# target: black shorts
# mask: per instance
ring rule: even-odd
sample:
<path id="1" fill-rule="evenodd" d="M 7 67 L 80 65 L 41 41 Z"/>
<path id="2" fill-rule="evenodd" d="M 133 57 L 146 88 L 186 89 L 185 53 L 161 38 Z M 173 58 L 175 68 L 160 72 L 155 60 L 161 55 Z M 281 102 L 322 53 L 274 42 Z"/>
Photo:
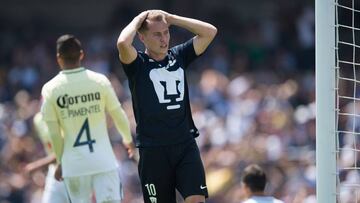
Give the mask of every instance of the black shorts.
<path id="1" fill-rule="evenodd" d="M 139 149 L 140 157 L 138 169 L 141 182 L 144 200 L 145 203 L 176 203 L 176 193 L 175 189 L 177 189 L 184 199 L 189 196 L 194 195 L 202 195 L 208 198 L 208 193 L 205 180 L 205 171 L 201 159 L 199 150 L 195 140 L 193 139 L 183 143 L 175 145 L 161 147 L 141 148 Z"/>

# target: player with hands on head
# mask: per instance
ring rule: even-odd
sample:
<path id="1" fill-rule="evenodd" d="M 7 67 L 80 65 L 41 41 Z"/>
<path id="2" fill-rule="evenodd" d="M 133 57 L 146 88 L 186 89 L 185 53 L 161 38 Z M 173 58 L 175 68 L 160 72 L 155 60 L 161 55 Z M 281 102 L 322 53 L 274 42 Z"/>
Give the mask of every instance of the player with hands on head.
<path id="1" fill-rule="evenodd" d="M 200 154 L 195 138 L 199 135 L 198 131 L 193 122 L 190 106 L 188 87 L 185 72 L 190 64 L 203 53 L 215 37 L 217 30 L 215 26 L 205 22 L 168 13 L 161 10 L 149 10 L 141 13 L 132 20 L 120 33 L 117 43 L 120 61 L 129 80 L 129 85 L 132 96 L 133 107 L 136 123 L 136 144 L 139 149 L 140 157 L 138 168 L 145 203 L 172 203 L 176 202 L 175 188 L 180 192 L 186 203 L 204 203 L 208 194 L 205 179 L 205 173 Z M 170 37 L 169 26 L 178 26 L 191 32 L 195 36 L 184 43 L 169 48 Z M 133 44 L 136 34 L 146 48 L 144 52 L 136 50 Z"/>

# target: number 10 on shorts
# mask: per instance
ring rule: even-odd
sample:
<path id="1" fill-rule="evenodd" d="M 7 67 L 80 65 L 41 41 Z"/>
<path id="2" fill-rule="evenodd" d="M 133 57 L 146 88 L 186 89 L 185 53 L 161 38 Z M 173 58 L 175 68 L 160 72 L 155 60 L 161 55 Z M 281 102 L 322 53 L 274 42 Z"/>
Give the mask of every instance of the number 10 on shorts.
<path id="1" fill-rule="evenodd" d="M 145 186 L 148 192 L 149 196 L 156 196 L 156 189 L 154 184 L 145 184 Z"/>
<path id="2" fill-rule="evenodd" d="M 145 184 L 145 186 L 150 197 L 149 198 L 151 202 L 152 203 L 157 203 L 157 198 L 153 196 L 156 196 L 156 189 L 154 184 Z"/>

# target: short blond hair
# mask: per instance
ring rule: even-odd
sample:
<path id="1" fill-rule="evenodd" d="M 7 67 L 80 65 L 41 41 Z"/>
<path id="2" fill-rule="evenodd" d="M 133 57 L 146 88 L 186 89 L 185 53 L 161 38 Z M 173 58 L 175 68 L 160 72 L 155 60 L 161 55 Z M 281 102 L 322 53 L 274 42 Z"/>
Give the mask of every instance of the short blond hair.
<path id="1" fill-rule="evenodd" d="M 157 22 L 163 21 L 167 24 L 165 16 L 161 11 L 157 10 L 150 10 L 146 18 L 143 22 L 138 30 L 141 34 L 142 33 L 148 29 L 148 28 L 149 21 L 154 22 L 154 21 Z"/>

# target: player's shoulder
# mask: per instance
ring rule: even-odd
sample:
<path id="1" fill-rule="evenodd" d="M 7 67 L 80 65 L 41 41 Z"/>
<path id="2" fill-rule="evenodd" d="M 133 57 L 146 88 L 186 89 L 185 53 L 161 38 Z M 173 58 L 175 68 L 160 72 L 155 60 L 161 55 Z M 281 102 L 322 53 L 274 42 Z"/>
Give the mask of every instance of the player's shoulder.
<path id="1" fill-rule="evenodd" d="M 42 94 L 43 96 L 47 96 L 49 94 L 60 84 L 61 76 L 62 75 L 58 74 L 57 75 L 44 84 L 42 88 Z"/>
<path id="2" fill-rule="evenodd" d="M 147 53 L 141 51 L 137 51 L 137 59 L 136 57 L 135 61 L 143 63 L 147 63 L 151 61 L 151 59 L 148 54 L 145 54 Z"/>
<path id="3" fill-rule="evenodd" d="M 101 85 L 108 85 L 110 82 L 108 78 L 104 74 L 100 73 L 87 69 L 86 72 L 86 73 L 90 80 L 92 80 L 97 83 Z"/>
<path id="4" fill-rule="evenodd" d="M 45 83 L 43 87 L 48 88 L 50 88 L 54 86 L 54 83 L 55 85 L 58 81 L 60 77 L 60 75 L 58 74 Z"/>

